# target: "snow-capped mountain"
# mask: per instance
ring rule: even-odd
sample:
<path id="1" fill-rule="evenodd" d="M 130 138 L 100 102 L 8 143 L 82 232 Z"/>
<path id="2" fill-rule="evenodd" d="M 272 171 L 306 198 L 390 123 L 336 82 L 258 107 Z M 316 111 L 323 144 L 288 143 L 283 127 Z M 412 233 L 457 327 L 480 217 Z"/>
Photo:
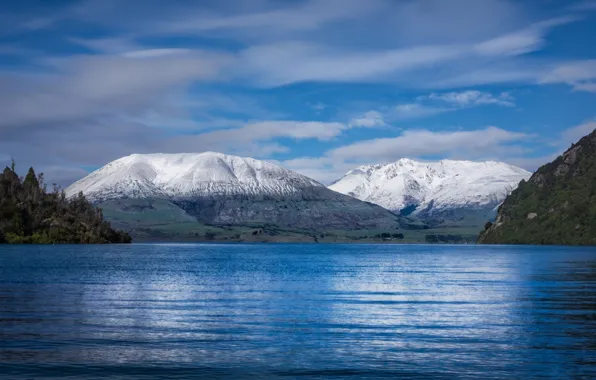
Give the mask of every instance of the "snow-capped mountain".
<path id="1" fill-rule="evenodd" d="M 66 190 L 67 196 L 72 196 L 81 191 L 92 201 L 101 201 L 120 198 L 179 197 L 237 195 L 258 195 L 279 196 L 296 194 L 306 188 L 324 186 L 309 178 L 269 162 L 211 152 L 187 154 L 135 154 L 121 158 L 110 163 L 70 186 Z"/>
<path id="2" fill-rule="evenodd" d="M 359 199 L 377 204 L 391 211 L 398 212 L 408 207 L 415 208 L 414 214 L 423 214 L 428 217 L 447 211 L 461 209 L 477 210 L 484 209 L 493 209 L 504 200 L 508 193 L 515 189 L 522 179 L 528 179 L 531 173 L 523 169 L 504 163 L 491 161 L 483 162 L 444 160 L 437 162 L 419 162 L 408 159 L 401 159 L 397 162 L 379 165 L 362 166 L 346 173 L 344 177 L 333 183 L 329 188 L 333 190 Z"/>
<path id="3" fill-rule="evenodd" d="M 272 225 L 295 229 L 320 230 L 332 229 L 339 230 L 378 228 L 394 231 L 400 227 L 401 218 L 379 206 L 359 200 L 330 190 L 319 182 L 269 162 L 211 152 L 187 154 L 135 154 L 115 160 L 68 187 L 65 192 L 69 198 L 80 192 L 114 217 L 111 221 L 122 221 L 115 218 L 124 218 L 129 223 L 153 221 L 157 224 L 164 224 L 166 220 L 194 220 L 207 224 L 244 225 Z"/>

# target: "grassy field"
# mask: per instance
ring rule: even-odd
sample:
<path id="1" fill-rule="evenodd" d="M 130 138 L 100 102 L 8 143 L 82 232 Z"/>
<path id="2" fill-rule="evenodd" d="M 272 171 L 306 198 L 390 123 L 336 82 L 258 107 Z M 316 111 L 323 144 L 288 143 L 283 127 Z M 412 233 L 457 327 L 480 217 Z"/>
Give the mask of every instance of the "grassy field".
<path id="1" fill-rule="evenodd" d="M 150 241 L 217 242 L 299 242 L 344 243 L 352 242 L 371 243 L 387 242 L 392 243 L 427 243 L 427 235 L 445 235 L 461 236 L 465 242 L 474 242 L 479 232 L 479 227 L 469 226 L 464 223 L 445 223 L 435 228 L 427 229 L 406 229 L 389 231 L 385 230 L 332 230 L 318 231 L 282 228 L 276 226 L 263 224 L 245 225 L 209 225 L 198 222 L 177 206 L 166 200 L 115 200 L 101 204 L 105 217 L 110 220 L 113 226 L 128 231 L 136 242 Z M 395 238 L 396 234 L 403 234 L 403 238 Z"/>

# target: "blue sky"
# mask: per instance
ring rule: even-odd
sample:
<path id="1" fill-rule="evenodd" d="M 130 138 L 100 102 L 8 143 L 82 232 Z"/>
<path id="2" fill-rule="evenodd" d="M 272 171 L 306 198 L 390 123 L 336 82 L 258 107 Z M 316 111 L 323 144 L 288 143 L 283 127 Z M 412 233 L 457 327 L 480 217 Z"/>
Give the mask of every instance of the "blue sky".
<path id="1" fill-rule="evenodd" d="M 596 128 L 596 1 L 418 0 L 313 0 L 147 1 L 133 0 L 29 1 L 0 1 L 0 161 L 14 157 L 20 167 L 33 165 L 46 173 L 47 180 L 65 185 L 116 158 L 133 153 L 217 151 L 275 161 L 327 184 L 357 165 L 393 161 L 403 157 L 426 160 L 443 159 L 500 160 L 532 170 L 555 157 L 577 139 Z"/>

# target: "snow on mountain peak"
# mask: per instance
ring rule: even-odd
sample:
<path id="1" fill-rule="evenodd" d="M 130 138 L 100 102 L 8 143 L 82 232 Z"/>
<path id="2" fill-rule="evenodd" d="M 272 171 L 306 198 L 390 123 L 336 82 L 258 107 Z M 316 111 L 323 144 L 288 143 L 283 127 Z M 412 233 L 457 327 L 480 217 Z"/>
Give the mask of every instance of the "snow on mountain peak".
<path id="1" fill-rule="evenodd" d="M 518 184 L 523 179 L 528 179 L 532 174 L 522 169 L 505 163 L 490 161 L 482 162 L 447 160 L 435 162 L 420 162 L 404 158 L 393 163 L 365 166 L 361 166 L 351 171 L 330 186 L 332 190 L 366 201 L 377 204 L 393 211 L 398 211 L 408 206 L 416 205 L 419 211 L 431 207 L 435 210 L 443 210 L 461 208 L 469 208 L 478 209 L 498 205 Z"/>
<path id="2" fill-rule="evenodd" d="M 197 153 L 167 154 L 133 154 L 111 162 L 68 187 L 65 194 L 70 197 L 82 191 L 90 200 L 97 201 L 118 198 L 181 197 L 194 196 L 227 195 L 281 195 L 294 194 L 305 188 L 324 186 L 309 178 L 269 162 L 212 152 Z"/>

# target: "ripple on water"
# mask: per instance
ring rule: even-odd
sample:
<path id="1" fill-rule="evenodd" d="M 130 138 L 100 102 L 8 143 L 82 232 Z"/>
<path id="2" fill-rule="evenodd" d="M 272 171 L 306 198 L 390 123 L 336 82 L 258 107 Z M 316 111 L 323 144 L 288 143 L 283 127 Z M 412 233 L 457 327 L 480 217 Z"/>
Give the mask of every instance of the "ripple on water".
<path id="1" fill-rule="evenodd" d="M 408 378 L 425 379 L 596 378 L 596 252 L 595 248 L 371 245 L 257 245 L 161 244 L 121 246 L 2 246 L 0 254 L 0 377 L 9 379 L 56 378 L 188 379 L 193 378 Z"/>

